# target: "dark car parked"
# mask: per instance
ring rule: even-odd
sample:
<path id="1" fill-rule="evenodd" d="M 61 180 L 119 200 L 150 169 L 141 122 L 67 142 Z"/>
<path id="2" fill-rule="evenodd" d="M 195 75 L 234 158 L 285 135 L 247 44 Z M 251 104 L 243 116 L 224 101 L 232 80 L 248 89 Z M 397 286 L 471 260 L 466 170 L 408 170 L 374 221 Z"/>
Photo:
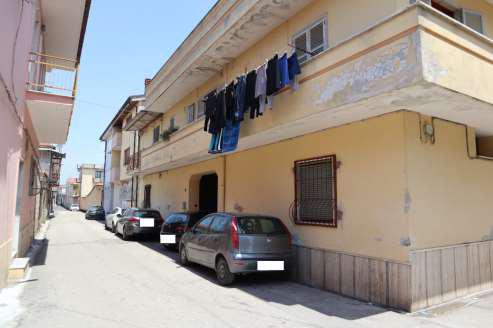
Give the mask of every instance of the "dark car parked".
<path id="1" fill-rule="evenodd" d="M 128 208 L 118 220 L 116 224 L 116 233 L 121 234 L 124 240 L 129 240 L 132 236 L 139 235 L 159 235 L 163 222 L 163 218 L 158 210 L 150 209 Z"/>
<path id="2" fill-rule="evenodd" d="M 235 274 L 270 271 L 281 271 L 285 276 L 292 265 L 293 255 L 290 232 L 280 219 L 274 217 L 259 215 L 220 213 L 214 213 L 206 216 L 202 219 L 189 231 L 182 236 L 179 247 L 179 258 L 182 265 L 186 265 L 190 261 L 215 269 L 218 282 L 222 285 L 227 285 L 234 282 Z"/>
<path id="3" fill-rule="evenodd" d="M 85 217 L 87 219 L 91 219 L 104 220 L 105 218 L 105 212 L 103 207 L 101 206 L 90 206 L 86 212 Z"/>
<path id="4" fill-rule="evenodd" d="M 175 212 L 169 214 L 164 221 L 161 229 L 160 238 L 161 243 L 168 247 L 176 247 L 178 246 L 182 236 L 185 232 L 189 230 L 203 217 L 208 213 L 202 212 Z"/>

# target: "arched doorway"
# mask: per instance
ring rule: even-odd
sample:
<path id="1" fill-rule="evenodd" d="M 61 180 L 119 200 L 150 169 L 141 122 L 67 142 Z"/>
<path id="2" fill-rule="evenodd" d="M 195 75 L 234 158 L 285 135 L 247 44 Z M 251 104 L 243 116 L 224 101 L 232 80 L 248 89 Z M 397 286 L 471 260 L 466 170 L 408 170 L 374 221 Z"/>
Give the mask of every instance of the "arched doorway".
<path id="1" fill-rule="evenodd" d="M 204 175 L 200 177 L 199 186 L 199 211 L 208 213 L 217 212 L 218 185 L 218 177 L 216 173 Z"/>

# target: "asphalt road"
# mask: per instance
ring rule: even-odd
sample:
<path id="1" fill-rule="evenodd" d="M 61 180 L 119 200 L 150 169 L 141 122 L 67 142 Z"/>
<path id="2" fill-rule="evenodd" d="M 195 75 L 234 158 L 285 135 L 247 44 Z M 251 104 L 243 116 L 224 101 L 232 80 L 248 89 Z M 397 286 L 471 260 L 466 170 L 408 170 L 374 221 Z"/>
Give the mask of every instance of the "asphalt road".
<path id="1" fill-rule="evenodd" d="M 3 292 L 11 296 L 11 300 L 0 305 L 13 316 L 7 327 L 164 327 L 467 327 L 484 327 L 489 327 L 493 319 L 493 297 L 487 299 L 486 310 L 479 314 L 473 323 L 467 312 L 458 311 L 436 317 L 430 314 L 417 316 L 405 315 L 336 295 L 290 282 L 278 281 L 272 277 L 255 275 L 243 277 L 232 287 L 222 287 L 216 284 L 214 272 L 198 266 L 182 267 L 176 262 L 177 256 L 175 252 L 165 250 L 157 241 L 141 240 L 126 242 L 104 229 L 102 222 L 84 220 L 84 213 L 59 210 L 55 219 L 51 220 L 44 252 L 39 256 L 27 280 Z M 468 307 L 476 311 L 481 311 L 481 307 Z"/>

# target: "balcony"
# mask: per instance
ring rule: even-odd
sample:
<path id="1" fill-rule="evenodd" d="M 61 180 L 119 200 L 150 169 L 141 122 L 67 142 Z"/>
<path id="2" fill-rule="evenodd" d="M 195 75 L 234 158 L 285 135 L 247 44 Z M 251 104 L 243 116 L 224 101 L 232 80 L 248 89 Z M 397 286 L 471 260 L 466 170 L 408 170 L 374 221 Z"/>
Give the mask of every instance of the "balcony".
<path id="1" fill-rule="evenodd" d="M 111 137 L 111 150 L 119 151 L 121 150 L 122 140 L 122 133 L 119 131 L 114 131 Z"/>
<path id="2" fill-rule="evenodd" d="M 299 91 L 293 92 L 288 89 L 281 90 L 275 97 L 275 110 L 258 120 L 243 122 L 237 151 L 249 149 L 341 125 L 401 110 L 408 110 L 464 124 L 475 128 L 479 137 L 493 135 L 493 92 L 489 81 L 493 81 L 493 40 L 476 32 L 459 22 L 422 3 L 418 3 L 405 9 L 340 43 L 333 46 L 302 65 Z M 141 174 L 148 174 L 190 164 L 219 156 L 206 153 L 210 136 L 194 124 L 174 134 L 168 142 L 160 143 L 143 150 Z M 149 92 L 163 91 L 157 83 Z M 178 81 L 173 83 L 182 83 L 181 88 L 187 83 Z"/>
<path id="3" fill-rule="evenodd" d="M 127 173 L 130 173 L 136 170 L 140 169 L 141 165 L 141 154 L 142 153 L 138 152 L 133 155 L 131 155 L 128 161 L 125 165 Z"/>
<path id="4" fill-rule="evenodd" d="M 76 60 L 39 53 L 31 52 L 29 62 L 29 69 L 26 94 L 26 102 L 40 143 L 55 144 L 61 144 L 65 143 L 67 136 L 74 104 L 74 99 L 77 89 L 78 64 Z M 56 125 L 56 130 L 52 127 Z"/>

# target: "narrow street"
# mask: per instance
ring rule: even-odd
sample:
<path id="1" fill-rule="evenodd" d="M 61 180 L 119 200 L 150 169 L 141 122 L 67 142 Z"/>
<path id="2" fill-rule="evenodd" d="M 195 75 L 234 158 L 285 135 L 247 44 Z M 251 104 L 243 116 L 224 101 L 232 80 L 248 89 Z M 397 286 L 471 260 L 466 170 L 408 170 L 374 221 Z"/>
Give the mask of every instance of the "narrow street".
<path id="1" fill-rule="evenodd" d="M 232 287 L 226 288 L 216 285 L 213 271 L 196 266 L 184 268 L 176 263 L 177 253 L 163 250 L 159 243 L 151 241 L 136 241 L 126 242 L 104 230 L 102 222 L 85 220 L 82 212 L 71 212 L 59 209 L 48 230 L 47 246 L 33 267 L 29 278 L 23 284 L 23 291 L 20 297 L 20 314 L 6 327 L 253 327 L 395 327 L 397 322 L 399 327 L 464 327 L 459 323 L 467 317 L 467 312 L 457 312 L 452 315 L 429 318 L 401 314 L 291 282 L 280 282 L 272 278 L 255 276 L 243 277 Z M 485 305 L 464 309 L 475 313 L 479 327 L 484 319 L 493 320 L 490 315 L 493 302 L 490 298 Z M 467 327 L 474 327 L 470 320 Z"/>

